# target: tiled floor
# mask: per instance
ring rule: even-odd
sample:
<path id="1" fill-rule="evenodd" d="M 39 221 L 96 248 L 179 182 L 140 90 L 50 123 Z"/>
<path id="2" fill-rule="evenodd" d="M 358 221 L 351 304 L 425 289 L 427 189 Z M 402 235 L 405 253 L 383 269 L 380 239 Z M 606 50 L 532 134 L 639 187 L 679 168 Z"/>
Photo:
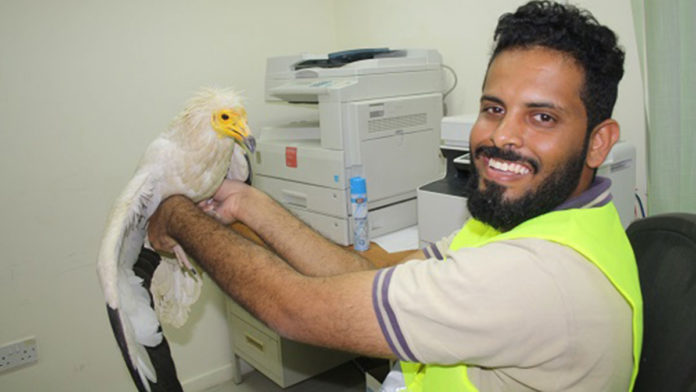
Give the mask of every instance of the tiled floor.
<path id="1" fill-rule="evenodd" d="M 364 374 L 354 362 L 348 362 L 313 378 L 297 384 L 285 389 L 281 388 L 256 370 L 252 372 L 244 375 L 242 384 L 236 385 L 231 381 L 204 391 L 207 392 L 318 392 L 365 392 L 365 378 Z"/>

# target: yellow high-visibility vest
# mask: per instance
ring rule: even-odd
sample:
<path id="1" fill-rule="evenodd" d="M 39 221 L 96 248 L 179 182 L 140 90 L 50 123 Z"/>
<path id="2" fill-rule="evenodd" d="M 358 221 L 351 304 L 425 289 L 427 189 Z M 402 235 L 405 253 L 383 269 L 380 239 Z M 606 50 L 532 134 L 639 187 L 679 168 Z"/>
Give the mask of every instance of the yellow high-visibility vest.
<path id="1" fill-rule="evenodd" d="M 642 298 L 635 259 L 631 246 L 626 236 L 613 203 L 601 207 L 555 211 L 539 216 L 524 222 L 508 232 L 501 233 L 490 226 L 471 218 L 455 236 L 450 246 L 450 250 L 455 250 L 465 247 L 479 247 L 495 241 L 509 240 L 523 238 L 539 238 L 555 242 L 570 247 L 578 252 L 600 269 L 631 307 L 632 311 L 633 353 L 633 368 L 630 391 L 632 390 L 637 374 L 642 344 L 643 322 L 643 313 Z M 409 392 L 439 392 L 456 391 L 477 392 L 476 388 L 468 378 L 466 364 L 444 366 L 415 363 L 402 361 L 401 365 L 406 387 Z"/>

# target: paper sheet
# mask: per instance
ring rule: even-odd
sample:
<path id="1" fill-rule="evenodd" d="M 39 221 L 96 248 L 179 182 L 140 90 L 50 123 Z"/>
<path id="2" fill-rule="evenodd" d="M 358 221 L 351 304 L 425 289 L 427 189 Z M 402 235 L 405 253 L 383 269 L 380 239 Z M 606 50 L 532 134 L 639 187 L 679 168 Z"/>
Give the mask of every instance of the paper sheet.
<path id="1" fill-rule="evenodd" d="M 419 249 L 418 229 L 416 225 L 391 233 L 372 239 L 372 241 L 376 243 L 386 251 L 392 253 L 407 250 L 415 250 Z"/>

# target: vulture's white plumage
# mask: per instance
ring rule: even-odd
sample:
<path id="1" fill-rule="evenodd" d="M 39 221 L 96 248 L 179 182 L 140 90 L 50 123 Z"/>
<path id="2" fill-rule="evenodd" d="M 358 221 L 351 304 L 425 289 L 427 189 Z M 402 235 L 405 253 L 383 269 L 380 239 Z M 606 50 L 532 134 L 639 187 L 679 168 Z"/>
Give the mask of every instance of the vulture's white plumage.
<path id="1" fill-rule="evenodd" d="M 180 327 L 186 320 L 190 306 L 199 298 L 201 280 L 199 274 L 191 265 L 180 247 L 174 248 L 177 260 L 163 259 L 146 247 L 146 227 L 148 219 L 162 200 L 173 194 L 183 194 L 197 202 L 210 198 L 225 178 L 244 180 L 249 179 L 249 166 L 245 151 L 253 152 L 256 144 L 247 126 L 246 113 L 237 94 L 230 90 L 205 89 L 191 99 L 184 111 L 175 118 L 168 129 L 160 135 L 148 146 L 134 175 L 116 201 L 107 222 L 98 257 L 98 274 L 103 288 L 112 329 L 134 381 L 140 391 L 163 390 L 181 390 L 166 340 L 162 334 L 159 320 Z M 151 304 L 148 288 L 151 292 L 155 310 Z"/>

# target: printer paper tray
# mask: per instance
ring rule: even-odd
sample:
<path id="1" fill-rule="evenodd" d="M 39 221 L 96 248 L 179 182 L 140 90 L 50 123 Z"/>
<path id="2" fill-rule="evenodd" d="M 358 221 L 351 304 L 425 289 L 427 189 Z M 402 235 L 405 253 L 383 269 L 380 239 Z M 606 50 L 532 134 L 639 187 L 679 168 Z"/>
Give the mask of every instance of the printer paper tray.
<path id="1" fill-rule="evenodd" d="M 409 200 L 372 211 L 368 212 L 369 232 L 370 239 L 386 234 L 411 226 L 415 225 L 417 221 L 416 208 L 416 199 L 409 199 Z M 306 210 L 301 209 L 286 205 L 286 207 L 298 217 L 314 229 L 329 239 L 341 245 L 350 245 L 353 241 L 351 220 L 333 217 Z"/>
<path id="2" fill-rule="evenodd" d="M 348 191 L 318 186 L 261 175 L 256 175 L 253 179 L 253 185 L 267 193 L 276 200 L 280 202 L 287 207 L 311 211 L 336 217 L 342 219 L 347 219 L 349 215 L 348 209 L 349 201 Z"/>
<path id="3" fill-rule="evenodd" d="M 340 190 L 347 188 L 347 182 L 345 178 L 345 166 L 344 151 L 321 148 L 319 140 L 266 139 L 262 137 L 259 141 L 252 162 L 252 169 L 254 174 L 270 177 L 278 178 Z"/>

